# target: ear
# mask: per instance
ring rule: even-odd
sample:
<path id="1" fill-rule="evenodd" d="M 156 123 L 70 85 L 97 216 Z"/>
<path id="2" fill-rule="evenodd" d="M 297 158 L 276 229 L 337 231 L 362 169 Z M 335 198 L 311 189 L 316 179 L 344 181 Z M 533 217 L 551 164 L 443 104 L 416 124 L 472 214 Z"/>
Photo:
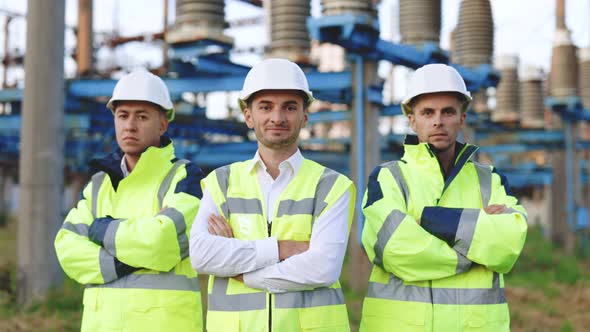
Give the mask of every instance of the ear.
<path id="1" fill-rule="evenodd" d="M 167 130 L 169 122 L 166 117 L 167 116 L 161 115 L 159 119 L 160 121 L 160 136 L 162 136 Z"/>
<path id="2" fill-rule="evenodd" d="M 308 108 L 304 108 L 303 113 L 304 111 L 303 124 L 302 128 L 307 126 L 309 115 L 309 110 Z"/>
<path id="3" fill-rule="evenodd" d="M 251 109 L 249 107 L 245 107 L 243 112 L 246 123 L 248 127 L 248 128 L 253 129 L 254 127 L 254 122 L 253 122 Z"/>
<path id="4" fill-rule="evenodd" d="M 416 132 L 416 122 L 415 115 L 413 113 L 406 115 L 408 116 L 410 128 L 415 132 Z"/>
<path id="5" fill-rule="evenodd" d="M 464 127 L 466 119 L 466 112 L 462 111 L 461 110 L 460 121 L 460 126 L 463 127 Z"/>

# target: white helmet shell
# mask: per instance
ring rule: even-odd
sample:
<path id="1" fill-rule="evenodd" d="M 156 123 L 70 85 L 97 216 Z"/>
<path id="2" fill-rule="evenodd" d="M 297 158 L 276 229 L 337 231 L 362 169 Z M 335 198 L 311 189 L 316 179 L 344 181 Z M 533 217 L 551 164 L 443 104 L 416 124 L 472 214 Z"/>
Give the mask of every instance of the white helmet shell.
<path id="1" fill-rule="evenodd" d="M 413 113 L 409 105 L 412 99 L 422 94 L 442 92 L 456 92 L 464 95 L 469 102 L 472 100 L 471 94 L 467 89 L 464 81 L 456 69 L 445 64 L 428 64 L 416 70 L 410 79 L 407 90 L 407 93 L 402 103 L 402 110 L 405 115 Z"/>
<path id="2" fill-rule="evenodd" d="M 304 92 L 307 96 L 309 104 L 314 100 L 313 95 L 309 88 L 308 82 L 301 68 L 296 64 L 288 60 L 276 58 L 269 58 L 257 64 L 251 68 L 246 77 L 242 89 L 239 95 L 238 102 L 242 112 L 247 106 L 247 101 L 250 96 L 257 92 L 264 90 L 298 90 Z"/>
<path id="3" fill-rule="evenodd" d="M 166 117 L 171 122 L 174 118 L 174 111 L 168 88 L 162 79 L 144 69 L 139 69 L 123 76 L 117 83 L 114 89 L 112 97 L 106 106 L 114 112 L 114 102 L 121 101 L 145 101 L 150 102 L 159 106 L 165 111 Z"/>

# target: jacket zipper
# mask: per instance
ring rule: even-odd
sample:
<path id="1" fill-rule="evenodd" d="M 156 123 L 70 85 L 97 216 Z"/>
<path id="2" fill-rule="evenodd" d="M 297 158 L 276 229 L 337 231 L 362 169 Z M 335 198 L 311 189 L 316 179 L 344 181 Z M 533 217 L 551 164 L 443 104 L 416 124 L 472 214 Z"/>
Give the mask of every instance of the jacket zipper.
<path id="1" fill-rule="evenodd" d="M 272 330 L 272 295 L 273 294 L 269 293 L 269 317 L 268 321 L 269 327 L 268 331 L 271 332 Z M 268 225 L 268 234 L 269 238 L 271 236 L 272 222 L 269 222 Z"/>

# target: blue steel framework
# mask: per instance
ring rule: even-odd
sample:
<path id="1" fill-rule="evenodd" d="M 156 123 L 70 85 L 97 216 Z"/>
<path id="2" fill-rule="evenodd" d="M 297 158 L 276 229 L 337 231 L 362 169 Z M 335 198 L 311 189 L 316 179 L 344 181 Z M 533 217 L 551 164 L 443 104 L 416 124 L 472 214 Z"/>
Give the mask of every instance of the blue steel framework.
<path id="1" fill-rule="evenodd" d="M 368 101 L 381 106 L 381 116 L 401 115 L 400 105 L 382 105 L 381 87 L 363 87 L 363 61 L 385 60 L 412 68 L 435 62 L 448 63 L 448 54 L 433 43 L 418 47 L 393 43 L 379 39 L 378 25 L 363 15 L 337 15 L 308 19 L 308 28 L 312 37 L 321 42 L 328 42 L 344 46 L 357 65 L 355 74 L 360 80 L 353 85 L 351 72 L 321 73 L 306 67 L 310 86 L 318 99 L 347 104 L 354 98 L 363 99 L 365 94 Z M 109 96 L 116 82 L 112 80 L 80 79 L 67 82 L 66 90 L 66 163 L 74 170 L 85 171 L 84 165 L 90 153 L 100 153 L 112 149 L 115 145 L 110 116 L 102 101 L 98 103 L 97 98 Z M 164 78 L 174 99 L 178 101 L 184 92 L 204 93 L 218 91 L 239 91 L 249 68 L 229 61 L 229 55 L 232 45 L 206 39 L 191 43 L 173 45 L 170 70 L 176 78 Z M 256 148 L 256 143 L 247 140 L 247 130 L 243 124 L 235 121 L 205 119 L 202 109 L 195 107 L 190 114 L 182 115 L 171 125 L 169 133 L 177 143 L 181 154 L 205 167 L 210 168 L 251 157 Z M 568 139 L 572 121 L 590 121 L 590 112 L 582 110 L 578 102 L 558 102 L 549 100 L 547 104 L 565 119 L 564 132 L 554 131 L 507 129 L 469 113 L 468 121 L 475 129 L 475 141 L 483 140 L 491 135 L 510 134 L 509 144 L 481 146 L 481 151 L 497 156 L 507 153 L 563 148 L 565 144 L 569 169 L 572 164 L 574 147 L 586 149 L 590 146 L 589 142 L 574 142 Z M 0 90 L 0 102 L 10 104 L 14 115 L 0 115 L 0 161 L 17 160 L 20 124 L 21 89 Z M 518 187 L 549 184 L 552 180 L 551 169 L 539 169 L 528 164 L 509 168 L 506 173 L 512 185 Z M 469 89 L 473 91 L 498 84 L 499 76 L 489 65 L 482 65 L 472 70 L 451 63 L 465 79 Z M 306 151 L 309 157 L 348 174 L 348 157 L 339 152 Z M 310 113 L 310 123 L 351 119 L 351 111 Z M 397 152 L 390 148 L 401 145 L 402 136 L 391 135 L 382 139 L 382 159 L 393 159 Z M 363 165 L 364 146 L 363 137 L 364 124 L 360 121 L 355 124 L 358 134 L 356 162 L 359 174 L 364 174 Z M 209 143 L 205 136 L 208 132 L 238 137 L 244 142 L 217 144 Z M 578 206 L 578 221 L 569 223 L 573 227 L 588 227 L 587 210 Z M 362 103 L 357 103 L 358 107 L 354 111 L 359 115 L 364 112 Z M 359 176 L 358 188 L 363 188 L 364 176 Z M 351 139 L 341 139 L 340 144 L 349 145 Z M 582 181 L 588 181 L 588 174 L 580 174 Z M 323 143 L 320 138 L 308 142 Z M 582 169 L 588 169 L 587 161 Z M 576 207 L 568 207 L 569 213 Z M 574 182 L 569 176 L 568 183 Z"/>

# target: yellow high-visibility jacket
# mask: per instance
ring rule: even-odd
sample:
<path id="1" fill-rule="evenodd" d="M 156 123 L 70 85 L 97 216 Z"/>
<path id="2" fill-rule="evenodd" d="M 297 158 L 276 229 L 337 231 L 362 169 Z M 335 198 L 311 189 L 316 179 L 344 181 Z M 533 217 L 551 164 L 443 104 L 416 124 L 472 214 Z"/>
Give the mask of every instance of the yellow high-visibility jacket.
<path id="1" fill-rule="evenodd" d="M 149 147 L 141 156 L 133 171 L 124 179 L 120 166 L 122 152 L 118 151 L 104 159 L 94 160 L 92 165 L 101 171 L 93 175 L 91 181 L 83 191 L 81 200 L 68 214 L 55 239 L 55 248 L 60 263 L 67 276 L 88 287 L 84 290 L 82 331 L 202 331 L 202 317 L 201 300 L 197 275 L 190 265 L 188 235 L 202 195 L 199 183 L 203 175 L 200 169 L 188 161 L 175 158 L 173 145 L 170 140 L 163 139 L 163 148 Z"/>
<path id="2" fill-rule="evenodd" d="M 361 331 L 510 331 L 509 313 L 505 295 L 503 275 L 513 267 L 524 245 L 527 230 L 526 213 L 511 193 L 506 180 L 496 169 L 470 160 L 477 147 L 470 145 L 457 143 L 457 154 L 454 166 L 445 179 L 436 156 L 426 143 L 418 143 L 413 135 L 406 142 L 403 159 L 378 166 L 369 177 L 368 186 L 363 202 L 363 211 L 366 219 L 362 236 L 363 245 L 373 266 L 363 307 Z M 505 204 L 508 209 L 502 214 L 489 215 L 482 209 L 493 204 Z"/>
<path id="3" fill-rule="evenodd" d="M 272 221 L 269 227 L 264 209 L 265 204 L 255 172 L 248 172 L 252 161 L 238 162 L 218 169 L 208 175 L 203 181 L 203 188 L 210 192 L 220 213 L 229 223 L 236 239 L 249 240 L 256 240 L 274 236 L 279 240 L 310 241 L 314 221 L 332 207 L 348 190 L 351 194 L 351 200 L 354 201 L 354 186 L 348 178 L 305 158 L 300 169 L 281 194 L 275 206 Z M 211 276 L 209 283 L 208 298 L 207 331 L 232 332 L 244 331 L 253 332 L 273 331 L 282 332 L 317 331 L 344 332 L 350 330 L 344 297 L 338 281 L 329 287 L 322 287 L 309 290 L 272 294 L 263 290 L 251 288 L 233 278 Z M 349 227 L 352 220 L 355 205 L 351 204 L 348 219 Z"/>

